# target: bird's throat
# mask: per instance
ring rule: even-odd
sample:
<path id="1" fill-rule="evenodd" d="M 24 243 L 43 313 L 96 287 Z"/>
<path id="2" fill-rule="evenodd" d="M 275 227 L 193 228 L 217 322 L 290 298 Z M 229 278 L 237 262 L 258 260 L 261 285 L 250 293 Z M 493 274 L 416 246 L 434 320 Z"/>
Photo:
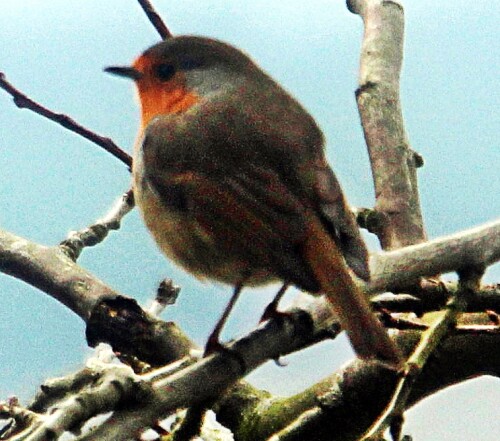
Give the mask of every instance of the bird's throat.
<path id="1" fill-rule="evenodd" d="M 155 116 L 185 112 L 187 110 L 199 101 L 199 97 L 194 93 L 187 91 L 184 86 L 179 84 L 178 87 L 164 88 L 155 88 L 151 87 L 145 88 L 139 88 L 139 92 L 141 105 L 141 124 L 144 129 Z"/>

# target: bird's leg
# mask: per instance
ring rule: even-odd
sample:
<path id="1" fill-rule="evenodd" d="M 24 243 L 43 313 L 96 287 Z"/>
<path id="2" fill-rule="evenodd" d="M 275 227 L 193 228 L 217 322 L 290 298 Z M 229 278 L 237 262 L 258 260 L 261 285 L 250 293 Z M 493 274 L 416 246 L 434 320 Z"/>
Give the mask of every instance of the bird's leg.
<path id="1" fill-rule="evenodd" d="M 287 313 L 278 311 L 277 308 L 279 303 L 286 291 L 291 284 L 285 281 L 282 286 L 277 293 L 274 298 L 267 306 L 259 321 L 259 323 L 275 318 L 276 319 L 282 318 L 288 315 Z M 282 362 L 278 356 L 274 361 L 280 367 L 286 366 L 286 363 Z"/>
<path id="2" fill-rule="evenodd" d="M 227 319 L 231 312 L 235 304 L 238 299 L 240 294 L 243 287 L 243 283 L 239 282 L 241 283 L 236 284 L 231 298 L 224 310 L 216 325 L 210 335 L 205 346 L 204 357 L 212 353 L 223 350 L 223 347 L 219 340 L 220 334 L 225 324 Z"/>
<path id="3" fill-rule="evenodd" d="M 259 321 L 261 323 L 272 318 L 277 317 L 281 317 L 286 314 L 282 313 L 277 310 L 278 305 L 281 299 L 290 285 L 288 282 L 285 282 L 279 290 L 274 298 L 271 303 L 268 304 L 266 308 Z"/>
<path id="4" fill-rule="evenodd" d="M 190 440 L 199 433 L 201 428 L 206 411 L 213 404 L 213 400 L 209 400 L 205 402 L 200 403 L 189 408 L 183 421 L 179 428 L 175 431 L 173 439 L 181 441 Z M 236 284 L 232 295 L 229 301 L 209 337 L 205 346 L 204 355 L 205 357 L 215 352 L 224 352 L 232 354 L 234 353 L 222 345 L 219 340 L 220 334 L 232 310 L 238 299 L 243 287 L 243 282 Z M 242 372 L 246 371 L 245 362 L 236 354 L 234 354 L 242 366 Z"/>

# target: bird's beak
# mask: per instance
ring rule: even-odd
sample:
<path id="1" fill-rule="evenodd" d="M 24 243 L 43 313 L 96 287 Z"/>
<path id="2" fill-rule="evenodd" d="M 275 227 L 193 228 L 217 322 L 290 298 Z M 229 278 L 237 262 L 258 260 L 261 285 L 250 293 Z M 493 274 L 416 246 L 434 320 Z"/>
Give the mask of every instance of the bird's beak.
<path id="1" fill-rule="evenodd" d="M 135 81 L 143 77 L 143 73 L 136 69 L 132 67 L 128 66 L 111 66 L 105 68 L 104 71 L 112 74 L 131 79 Z"/>

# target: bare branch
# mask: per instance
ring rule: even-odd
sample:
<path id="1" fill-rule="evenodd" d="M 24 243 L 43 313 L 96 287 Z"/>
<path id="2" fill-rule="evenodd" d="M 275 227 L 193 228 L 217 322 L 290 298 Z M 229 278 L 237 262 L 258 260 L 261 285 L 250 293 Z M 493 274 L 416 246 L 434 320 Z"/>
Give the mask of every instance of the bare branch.
<path id="1" fill-rule="evenodd" d="M 228 346 L 228 350 L 203 359 L 193 365 L 166 377 L 161 371 L 158 380 L 154 381 L 153 388 L 155 399 L 139 413 L 131 409 L 115 412 L 114 419 L 118 422 L 121 429 L 120 433 L 116 433 L 115 429 L 108 425 L 102 426 L 83 439 L 113 439 L 117 441 L 127 439 L 127 434 L 138 431 L 153 424 L 157 419 L 159 415 L 165 415 L 178 408 L 189 407 L 219 396 L 226 390 L 244 376 L 268 360 L 279 357 L 285 347 L 290 350 L 297 349 L 307 340 L 311 343 L 311 337 L 316 338 L 311 331 L 311 322 L 300 312 L 296 316 L 284 321 L 269 321 L 265 325 L 254 331 L 248 336 L 238 340 Z M 152 374 L 148 374 L 148 378 L 153 379 Z"/>
<path id="2" fill-rule="evenodd" d="M 52 434 L 61 433 L 62 429 L 77 428 L 93 415 L 114 409 L 112 425 L 109 420 L 88 434 L 82 435 L 82 440 L 126 440 L 130 433 L 138 433 L 176 409 L 187 407 L 218 395 L 244 374 L 255 368 L 278 351 L 283 338 L 290 344 L 302 334 L 284 332 L 275 322 L 270 322 L 250 336 L 243 338 L 230 346 L 229 350 L 199 361 L 188 367 L 184 360 L 140 376 L 134 375 L 132 370 L 115 365 L 106 366 L 99 362 L 93 362 L 94 369 L 86 368 L 78 373 L 46 383 L 44 392 L 54 397 L 39 397 L 37 411 L 46 411 L 50 404 L 55 410 L 47 419 L 40 415 L 24 433 L 31 433 L 34 441 Z M 256 390 L 246 383 L 241 383 L 217 405 L 218 419 L 234 431 L 240 430 L 241 439 L 266 439 L 275 431 L 284 428 L 277 439 L 305 439 L 299 435 L 309 432 L 313 427 L 316 440 L 355 440 L 383 408 L 390 397 L 397 377 L 393 371 L 386 371 L 380 364 L 357 361 L 300 394 L 287 398 L 270 397 L 267 393 Z M 435 358 L 418 379 L 418 388 L 411 398 L 411 403 L 449 384 L 483 373 L 499 375 L 498 351 L 493 350 L 498 344 L 499 333 L 488 333 L 453 335 L 444 342 L 443 355 Z M 408 353 L 418 339 L 418 332 L 400 334 L 399 344 Z M 259 422 L 250 435 L 244 436 L 240 424 L 247 427 L 255 417 Z M 447 366 L 459 357 L 461 365 L 452 371 Z M 479 328 L 489 320 L 485 313 L 482 320 L 473 319 Z M 436 370 L 444 370 L 442 374 L 436 375 Z M 478 351 L 484 351 L 483 355 L 478 358 Z M 246 368 L 242 371 L 242 359 Z"/>
<path id="3" fill-rule="evenodd" d="M 153 316 L 146 311 L 133 299 L 123 296 L 119 296 L 115 298 L 106 298 L 97 304 L 87 321 L 86 335 L 88 344 L 93 347 L 101 343 L 107 343 L 111 345 L 114 351 L 120 353 L 120 359 L 126 359 L 131 364 L 136 364 L 140 371 L 145 369 L 144 362 L 153 367 L 162 366 L 188 355 L 192 350 L 197 348 L 179 328 L 175 323 L 162 321 Z"/>
<path id="4" fill-rule="evenodd" d="M 465 335 L 469 334 L 470 335 L 482 335 L 486 334 L 495 335 L 500 335 L 500 325 L 463 325 L 456 327 L 455 334 L 460 335 L 460 334 Z"/>
<path id="5" fill-rule="evenodd" d="M 116 230 L 120 228 L 121 221 L 135 206 L 134 198 L 132 189 L 130 189 L 116 202 L 107 214 L 89 227 L 77 232 L 71 232 L 68 238 L 61 242 L 60 247 L 69 254 L 72 259 L 76 261 L 82 251 L 85 247 L 97 245 L 103 241 L 111 230 Z"/>
<path id="6" fill-rule="evenodd" d="M 419 277 L 454 271 L 467 267 L 480 266 L 488 266 L 500 260 L 500 219 L 453 235 L 447 236 L 423 243 L 388 252 L 375 254 L 370 258 L 370 265 L 372 277 L 366 288 L 366 292 L 375 293 L 385 291 L 396 291 L 415 282 Z"/>
<path id="7" fill-rule="evenodd" d="M 97 374 L 96 370 L 86 367 L 81 370 L 63 377 L 52 378 L 44 381 L 29 407 L 29 410 L 40 414 L 48 411 L 50 407 L 55 406 L 57 402 L 65 399 L 76 391 L 91 385 L 95 380 Z"/>
<path id="8" fill-rule="evenodd" d="M 115 298 L 118 294 L 101 281 L 74 263 L 70 257 L 58 247 L 46 247 L 27 240 L 0 229 L 0 271 L 22 280 L 47 293 L 62 303 L 86 321 L 96 304 L 108 297 Z"/>
<path id="9" fill-rule="evenodd" d="M 244 389 L 224 396 L 216 409 L 218 421 L 232 429 L 237 429 L 238 439 L 243 440 L 268 439 L 275 441 L 297 441 L 308 439 L 313 433 L 315 441 L 356 441 L 388 404 L 398 378 L 383 370 L 382 366 L 355 361 L 308 389 L 290 398 L 272 397 L 252 391 L 244 392 L 249 386 L 244 384 L 236 387 Z M 432 356 L 414 385 L 407 408 L 429 395 L 450 385 L 481 374 L 500 376 L 500 353 L 496 348 L 498 336 L 483 333 L 469 336 L 454 334 L 445 340 L 439 350 L 439 356 Z M 400 346 L 408 355 L 419 339 L 419 332 L 412 331 L 399 334 L 397 341 Z M 488 318 L 483 314 L 483 321 Z M 244 428 L 251 428 L 247 433 Z"/>
<path id="10" fill-rule="evenodd" d="M 101 136 L 77 123 L 74 119 L 66 115 L 54 112 L 36 102 L 20 91 L 7 81 L 4 73 L 0 72 L 0 87 L 12 96 L 16 106 L 21 109 L 26 108 L 52 121 L 98 145 L 124 163 L 130 170 L 132 163 L 132 157 L 114 143 L 110 138 Z"/>
<path id="11" fill-rule="evenodd" d="M 395 291 L 413 283 L 416 278 L 441 272 L 453 271 L 468 266 L 486 266 L 500 260 L 500 220 L 458 234 L 402 249 L 375 255 L 371 258 L 372 279 L 365 289 L 368 293 L 376 293 L 391 290 Z M 122 297 L 94 276 L 77 265 L 58 247 L 50 248 L 31 242 L 7 232 L 0 230 L 0 270 L 32 285 L 44 291 L 71 309 L 83 319 L 87 321 L 95 307 L 106 299 L 115 299 Z M 114 304 L 100 310 L 104 314 L 110 310 L 115 316 L 118 305 Z M 318 314 L 329 315 L 328 310 Z M 116 323 L 113 327 L 120 325 Z"/>
<path id="12" fill-rule="evenodd" d="M 148 18 L 158 32 L 162 39 L 167 39 L 172 37 L 173 35 L 167 27 L 160 16 L 156 11 L 152 4 L 149 0 L 138 0 L 140 5 L 146 14 Z"/>
<path id="13" fill-rule="evenodd" d="M 433 354 L 436 349 L 449 334 L 455 326 L 460 314 L 465 310 L 467 305 L 465 299 L 464 291 L 461 287 L 451 298 L 447 304 L 445 309 L 439 312 L 437 317 L 422 334 L 417 346 L 407 360 L 404 374 L 398 383 L 390 403 L 374 424 L 362 439 L 365 440 L 376 439 L 377 435 L 382 436 L 388 426 L 389 427 L 394 417 L 399 417 L 403 414 L 414 383 L 421 373 L 429 358 Z"/>
<path id="14" fill-rule="evenodd" d="M 8 424 L 0 429 L 0 438 L 4 439 L 33 426 L 37 426 L 41 421 L 40 416 L 28 409 L 21 406 L 16 398 L 11 398 L 6 402 L 0 402 L 0 420 L 10 419 Z"/>
<path id="15" fill-rule="evenodd" d="M 361 15 L 364 22 L 364 34 L 361 52 L 359 86 L 356 95 L 359 111 L 370 158 L 375 188 L 376 203 L 375 210 L 378 216 L 376 233 L 380 239 L 383 249 L 394 249 L 421 242 L 426 240 L 419 200 L 416 168 L 422 165 L 422 159 L 411 148 L 405 131 L 399 94 L 399 83 L 403 52 L 404 26 L 404 15 L 402 6 L 396 1 L 368 0 L 348 0 L 347 4 L 351 12 Z"/>
<path id="16" fill-rule="evenodd" d="M 122 429 L 135 430 L 144 428 L 159 415 L 179 406 L 190 406 L 218 394 L 246 373 L 270 358 L 275 358 L 283 353 L 302 348 L 329 335 L 327 317 L 332 321 L 327 309 L 319 312 L 315 304 L 308 311 L 310 315 L 300 312 L 281 322 L 271 321 L 233 345 L 228 354 L 219 354 L 213 358 L 202 360 L 194 366 L 166 376 L 162 373 L 155 382 L 155 394 L 154 407 L 139 414 L 132 409 L 118 412 L 114 416 Z M 73 274 L 80 274 L 81 269 L 56 248 L 45 248 L 4 234 L 0 239 L 0 266 L 10 274 L 15 270 L 18 277 L 30 280 L 34 277 L 30 272 L 44 266 L 39 261 L 45 259 L 45 266 L 51 268 L 49 275 L 65 272 L 67 280 L 76 281 L 77 286 L 80 278 L 73 278 Z M 112 427 L 106 425 L 93 434 L 98 438 L 98 434 L 102 435 L 101 439 L 116 439 Z M 122 314 L 120 307 L 116 305 L 117 299 L 113 299 L 110 316 L 117 317 L 118 322 L 123 321 L 130 313 Z M 90 274 L 86 273 L 85 288 L 91 293 L 95 292 L 95 281 Z M 151 352 L 164 352 L 158 341 L 151 346 Z M 142 321 L 139 326 L 141 334 L 149 334 L 148 329 Z M 71 286 L 54 284 L 58 290 L 71 290 Z M 93 300 L 88 302 L 89 307 L 93 307 L 99 298 L 97 294 Z M 137 346 L 135 340 L 127 337 L 129 345 Z M 491 261 L 494 254 L 483 256 L 486 261 Z M 112 323 L 113 328 L 121 334 L 123 330 Z M 479 335 L 469 334 L 462 337 L 475 338 Z M 314 317 L 315 323 L 312 329 L 310 317 Z M 489 333 L 485 335 L 494 338 L 497 333 Z M 138 317 L 144 317 L 144 313 L 138 310 Z M 384 400 L 375 411 L 381 411 Z M 318 326 L 318 320 L 323 319 L 323 325 Z M 46 289 L 54 288 L 49 285 L 42 285 Z M 481 324 L 475 322 L 470 324 L 477 327 Z M 364 404 L 368 406 L 374 403 L 368 401 Z M 318 418 L 323 418 L 324 408 Z M 246 371 L 242 372 L 242 360 Z M 430 245 L 421 243 L 421 248 Z M 169 393 L 175 388 L 176 394 Z M 154 333 L 158 333 L 158 328 L 154 328 Z M 372 382 L 378 377 L 370 377 Z M 210 377 L 210 382 L 203 381 Z M 125 327 L 130 328 L 127 321 Z"/>
<path id="17" fill-rule="evenodd" d="M 134 376 L 132 370 L 123 366 L 113 366 L 109 369 L 104 369 L 98 382 L 91 383 L 93 390 L 72 394 L 58 405 L 44 421 L 27 437 L 25 441 L 45 441 L 51 439 L 57 439 L 66 431 L 77 430 L 90 418 L 96 415 L 116 409 L 119 405 L 123 397 L 139 399 L 146 394 L 146 385 L 139 381 L 138 377 Z"/>

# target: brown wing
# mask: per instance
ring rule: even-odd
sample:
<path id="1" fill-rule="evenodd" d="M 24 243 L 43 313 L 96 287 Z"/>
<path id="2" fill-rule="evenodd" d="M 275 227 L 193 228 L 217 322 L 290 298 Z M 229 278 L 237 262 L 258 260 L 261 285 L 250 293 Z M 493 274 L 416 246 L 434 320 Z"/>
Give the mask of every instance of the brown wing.
<path id="1" fill-rule="evenodd" d="M 337 245 L 341 250 L 347 263 L 357 276 L 365 280 L 370 280 L 370 273 L 368 261 L 368 251 L 362 238 L 356 221 L 345 199 L 339 183 L 330 167 L 326 163 L 321 167 L 316 168 L 315 177 L 316 180 L 314 188 L 316 200 L 320 216 L 327 230 L 333 237 Z"/>
<path id="2" fill-rule="evenodd" d="M 202 104 L 203 110 L 194 108 L 183 115 L 157 118 L 150 125 L 144 142 L 145 159 L 151 156 L 149 170 L 159 176 L 168 171 L 195 171 L 210 181 L 211 193 L 216 193 L 214 186 L 227 192 L 239 206 L 233 210 L 251 210 L 254 216 L 261 217 L 265 221 L 261 230 L 252 232 L 249 225 L 244 241 L 262 234 L 262 240 L 270 240 L 277 235 L 272 247 L 287 253 L 281 260 L 273 256 L 274 268 L 277 275 L 312 291 L 314 277 L 298 275 L 311 272 L 298 251 L 304 239 L 304 206 L 316 213 L 341 250 L 348 264 L 358 276 L 366 280 L 369 276 L 367 251 L 354 218 L 347 205 L 338 182 L 324 159 L 322 134 L 308 113 L 292 98 L 280 89 L 274 89 L 273 100 L 258 100 L 260 92 L 247 88 L 245 98 L 234 94 Z M 232 225 L 232 221 L 219 212 L 220 218 Z M 290 268 L 285 275 L 278 272 L 281 267 Z M 210 193 L 203 201 L 208 204 Z M 218 210 L 215 205 L 210 209 Z"/>
<path id="3" fill-rule="evenodd" d="M 253 148 L 258 154 L 257 158 L 265 158 L 266 164 L 270 164 L 291 192 L 306 205 L 310 206 L 319 217 L 327 230 L 339 247 L 350 268 L 361 278 L 365 280 L 369 279 L 368 253 L 355 219 L 346 201 L 339 183 L 325 159 L 323 135 L 313 119 L 302 106 L 276 84 L 274 84 L 272 99 L 263 101 L 258 99 L 260 90 L 270 90 L 269 86 L 257 90 L 249 89 L 247 98 L 242 102 L 251 104 L 232 113 L 239 114 L 244 113 L 244 118 L 237 119 L 231 123 L 238 126 L 239 133 L 248 133 L 247 139 L 257 138 L 259 142 L 254 143 Z M 233 106 L 239 105 L 237 100 Z"/>
<path id="4" fill-rule="evenodd" d="M 142 146 L 142 160 L 147 171 L 144 178 L 166 207 L 189 215 L 226 256 L 234 256 L 237 260 L 248 261 L 249 269 L 266 271 L 307 291 L 318 292 L 319 286 L 303 256 L 302 248 L 307 233 L 304 204 L 290 190 L 273 168 L 247 160 L 238 159 L 238 164 L 233 162 L 234 158 L 220 154 L 222 146 L 210 146 L 211 142 L 201 131 L 193 132 L 192 127 L 172 122 L 171 116 L 157 119 L 148 127 Z"/>

